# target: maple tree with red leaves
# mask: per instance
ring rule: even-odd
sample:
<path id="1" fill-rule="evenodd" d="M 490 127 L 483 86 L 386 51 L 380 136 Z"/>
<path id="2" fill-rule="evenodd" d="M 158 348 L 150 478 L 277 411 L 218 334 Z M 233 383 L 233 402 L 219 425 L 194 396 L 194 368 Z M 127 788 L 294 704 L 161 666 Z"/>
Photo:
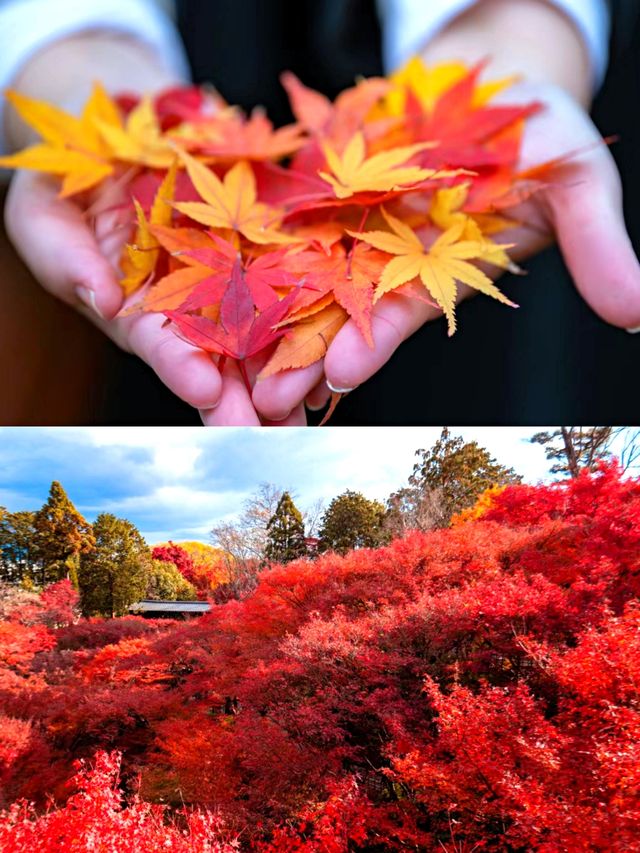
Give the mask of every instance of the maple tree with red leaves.
<path id="1" fill-rule="evenodd" d="M 197 542 L 184 542 L 180 544 L 170 543 L 153 547 L 151 554 L 153 559 L 173 564 L 188 582 L 194 586 L 200 598 L 210 597 L 215 591 L 229 581 L 228 555 L 220 549 Z"/>
<path id="2" fill-rule="evenodd" d="M 429 303 L 446 316 L 449 335 L 456 329 L 455 305 L 462 284 L 512 306 L 482 267 L 517 270 L 509 257 L 509 231 L 523 225 L 508 213 L 547 185 L 562 156 L 520 172 L 518 163 L 525 124 L 545 107 L 537 102 L 512 105 L 493 104 L 493 98 L 514 81 L 482 81 L 485 63 L 470 67 L 454 62 L 428 68 L 415 58 L 388 78 L 365 79 L 332 102 L 287 73 L 282 77 L 295 117 L 294 124 L 276 130 L 260 109 L 247 116 L 217 95 L 194 87 L 174 88 L 153 98 L 111 97 L 97 83 L 79 119 L 45 103 L 10 91 L 8 100 L 43 141 L 0 161 L 0 165 L 46 172 L 61 180 L 61 197 L 77 196 L 115 179 L 127 199 L 118 206 L 131 235 L 120 262 L 123 289 L 128 298 L 124 313 L 152 312 L 164 315 L 173 330 L 188 343 L 213 354 L 220 372 L 228 359 L 235 361 L 250 394 L 257 378 L 308 366 L 322 359 L 342 326 L 351 318 L 369 347 L 373 348 L 372 309 L 390 291 Z"/>
<path id="3" fill-rule="evenodd" d="M 35 619 L 18 597 L 0 624 L 0 783 L 2 790 L 1 848 L 18 851 L 67 849 L 91 850 L 92 839 L 114 851 L 137 849 L 295 851 L 449 850 L 623 851 L 635 849 L 640 811 L 640 716 L 640 483 L 610 464 L 566 482 L 543 485 L 511 485 L 480 500 L 478 509 L 446 529 L 411 533 L 387 546 L 272 565 L 260 575 L 257 588 L 242 599 L 214 606 L 208 615 L 185 623 L 132 617 L 110 620 Z M 48 591 L 40 607 L 59 611 L 58 594 Z"/>
<path id="4" fill-rule="evenodd" d="M 185 578 L 188 582 L 192 583 L 194 579 L 194 562 L 191 556 L 182 548 L 170 541 L 167 545 L 161 545 L 153 548 L 151 554 L 153 559 L 165 562 L 172 563 Z"/>

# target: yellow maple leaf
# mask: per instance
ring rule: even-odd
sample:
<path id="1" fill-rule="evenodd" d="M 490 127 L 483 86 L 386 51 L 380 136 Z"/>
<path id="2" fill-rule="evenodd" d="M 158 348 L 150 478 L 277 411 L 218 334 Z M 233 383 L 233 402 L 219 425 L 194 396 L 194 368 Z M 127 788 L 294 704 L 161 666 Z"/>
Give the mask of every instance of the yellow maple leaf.
<path id="1" fill-rule="evenodd" d="M 179 151 L 179 155 L 195 188 L 204 202 L 185 202 L 175 204 L 175 208 L 193 220 L 212 228 L 238 232 L 255 244 L 285 244 L 301 241 L 297 238 L 277 230 L 282 218 L 282 211 L 257 201 L 256 181 L 252 168 L 246 161 L 239 161 L 224 176 L 222 180 L 211 170 L 185 152 Z"/>
<path id="2" fill-rule="evenodd" d="M 62 147 L 58 148 L 39 143 L 13 155 L 0 158 L 0 168 L 25 169 L 61 176 L 63 180 L 59 196 L 65 198 L 85 190 L 91 189 L 113 173 L 113 166 L 107 162 L 103 162 L 94 157 Z"/>
<path id="3" fill-rule="evenodd" d="M 396 256 L 385 266 L 373 302 L 380 300 L 383 295 L 415 279 L 419 279 L 446 316 L 449 336 L 453 334 L 456 328 L 455 309 L 457 294 L 457 283 L 463 283 L 504 303 L 516 307 L 494 284 L 489 277 L 469 260 L 486 260 L 486 253 L 496 249 L 493 243 L 489 248 L 485 241 L 461 240 L 465 225 L 461 222 L 453 226 L 439 236 L 429 249 L 425 248 L 418 236 L 408 225 L 383 211 L 384 215 L 392 233 L 383 231 L 348 232 L 353 236 L 380 250 Z"/>
<path id="4" fill-rule="evenodd" d="M 177 169 L 175 160 L 161 184 L 153 201 L 148 221 L 140 204 L 134 199 L 138 225 L 133 242 L 127 246 L 121 262 L 121 268 L 124 276 L 120 283 L 127 296 L 139 288 L 154 270 L 158 257 L 160 244 L 149 228 L 150 225 L 167 227 L 171 224 L 172 216 L 171 203 L 174 197 Z"/>
<path id="5" fill-rule="evenodd" d="M 324 171 L 319 171 L 320 178 L 332 185 L 337 198 L 346 198 L 358 192 L 386 192 L 413 185 L 434 176 L 445 177 L 461 174 L 457 171 L 446 172 L 405 165 L 407 161 L 416 154 L 428 148 L 434 147 L 436 143 L 426 142 L 382 152 L 367 158 L 365 140 L 362 132 L 357 132 L 353 136 L 341 156 L 328 144 L 323 144 L 323 149 L 331 174 Z"/>
<path id="6" fill-rule="evenodd" d="M 162 132 L 151 98 L 146 95 L 129 114 L 124 125 L 120 121 L 116 124 L 99 117 L 95 118 L 95 124 L 104 141 L 108 144 L 115 158 L 128 163 L 144 165 L 154 168 L 169 168 L 175 159 L 175 147 L 170 138 Z"/>
<path id="7" fill-rule="evenodd" d="M 116 106 L 101 85 L 96 83 L 80 117 L 75 116 L 51 104 L 11 91 L 6 92 L 7 100 L 11 103 L 26 124 L 37 132 L 43 141 L 15 154 L 0 158 L 0 166 L 8 168 L 23 168 L 61 176 L 63 180 L 60 196 L 65 197 L 92 188 L 114 172 L 114 167 L 111 161 L 111 150 L 101 137 L 96 126 L 97 120 L 107 123 L 120 121 Z"/>
<path id="8" fill-rule="evenodd" d="M 500 268 L 516 273 L 520 272 L 520 268 L 510 259 L 503 247 L 490 240 L 487 235 L 513 226 L 517 223 L 502 217 L 486 215 L 484 219 L 467 214 L 462 209 L 467 199 L 470 187 L 469 183 L 463 183 L 452 187 L 439 190 L 434 194 L 430 210 L 430 219 L 440 230 L 445 231 L 461 223 L 463 227 L 461 236 L 462 240 L 484 243 L 486 247 L 486 253 L 482 259 Z"/>

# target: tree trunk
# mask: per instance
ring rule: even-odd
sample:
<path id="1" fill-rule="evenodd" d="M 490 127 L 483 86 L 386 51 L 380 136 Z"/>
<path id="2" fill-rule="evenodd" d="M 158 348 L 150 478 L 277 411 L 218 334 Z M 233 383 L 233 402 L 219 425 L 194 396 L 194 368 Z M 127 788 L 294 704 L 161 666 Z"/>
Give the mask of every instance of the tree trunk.
<path id="1" fill-rule="evenodd" d="M 574 478 L 579 477 L 580 469 L 571 433 L 565 426 L 561 428 L 567 462 L 568 470 L 571 477 Z"/>

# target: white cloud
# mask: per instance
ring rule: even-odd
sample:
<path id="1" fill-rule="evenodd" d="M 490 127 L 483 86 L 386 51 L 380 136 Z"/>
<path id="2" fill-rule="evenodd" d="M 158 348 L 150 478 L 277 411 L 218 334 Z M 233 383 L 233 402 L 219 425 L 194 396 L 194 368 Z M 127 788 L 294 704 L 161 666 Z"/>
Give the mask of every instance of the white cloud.
<path id="1" fill-rule="evenodd" d="M 107 500 L 99 506 L 84 507 L 88 509 L 124 514 L 129 513 L 141 513 L 148 515 L 174 512 L 181 518 L 195 514 L 201 515 L 203 512 L 216 515 L 229 515 L 234 513 L 242 500 L 243 495 L 236 493 L 219 493 L 214 491 L 196 489 L 181 485 L 163 485 L 148 493 Z"/>
<path id="2" fill-rule="evenodd" d="M 429 448 L 440 434 L 440 427 L 404 427 L 299 429 L 105 428 L 0 429 L 0 502 L 12 509 L 37 508 L 44 502 L 51 479 L 61 479 L 82 512 L 92 519 L 102 511 L 129 518 L 143 532 L 150 543 L 172 539 L 207 539 L 212 525 L 239 514 L 244 500 L 264 481 L 294 490 L 299 507 L 305 509 L 321 497 L 328 501 L 349 488 L 381 500 L 406 483 L 414 465 L 416 448 Z M 543 448 L 528 442 L 535 428 L 452 427 L 453 432 L 484 446 L 503 464 L 513 467 L 531 483 L 548 476 Z"/>
<path id="3" fill-rule="evenodd" d="M 88 428 L 85 433 L 96 447 L 125 447 L 151 450 L 153 462 L 153 471 L 158 478 L 169 481 L 173 479 L 193 477 L 196 472 L 197 463 L 203 451 L 200 441 L 192 430 L 181 428 L 154 428 L 153 430 L 144 428 L 108 427 L 104 428 Z"/>

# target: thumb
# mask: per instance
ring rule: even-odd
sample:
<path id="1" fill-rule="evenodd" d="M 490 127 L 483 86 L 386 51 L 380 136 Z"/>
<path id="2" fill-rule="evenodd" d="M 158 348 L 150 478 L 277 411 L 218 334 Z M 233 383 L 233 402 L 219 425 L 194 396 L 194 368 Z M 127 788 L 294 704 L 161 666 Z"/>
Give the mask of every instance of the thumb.
<path id="1" fill-rule="evenodd" d="M 601 148 L 578 165 L 566 185 L 552 187 L 546 191 L 545 197 L 560 249 L 578 290 L 590 307 L 603 319 L 613 325 L 633 331 L 640 327 L 640 266 L 626 229 L 623 215 L 621 182 L 613 159 L 608 150 Z"/>
<path id="2" fill-rule="evenodd" d="M 55 296 L 76 307 L 81 303 L 99 317 L 112 320 L 121 307 L 123 296 L 113 267 L 101 252 L 95 237 L 85 220 L 79 207 L 71 200 L 58 198 L 55 184 L 44 176 L 20 173 L 12 181 L 5 209 L 7 231 L 20 255 L 42 285 Z"/>

